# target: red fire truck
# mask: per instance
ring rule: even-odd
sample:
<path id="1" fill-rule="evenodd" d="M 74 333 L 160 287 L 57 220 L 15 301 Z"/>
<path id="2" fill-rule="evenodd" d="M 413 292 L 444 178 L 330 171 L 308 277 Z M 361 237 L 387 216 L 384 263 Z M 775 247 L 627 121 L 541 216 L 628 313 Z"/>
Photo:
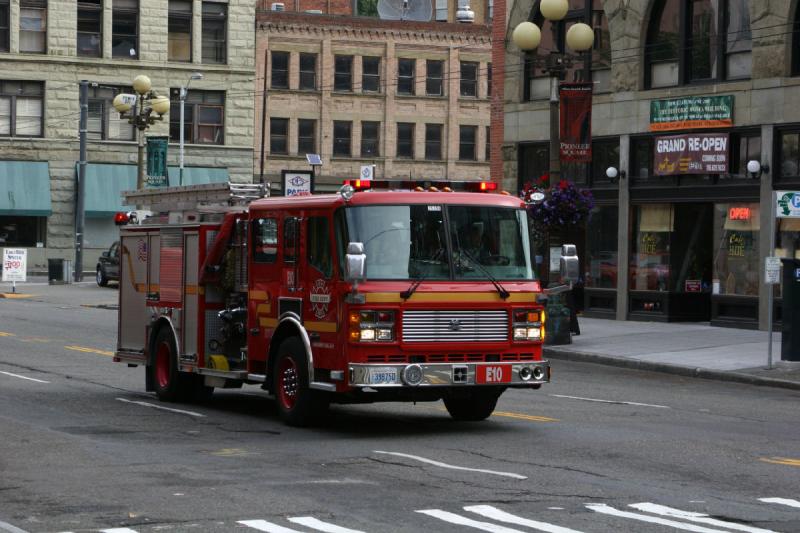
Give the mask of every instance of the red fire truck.
<path id="1" fill-rule="evenodd" d="M 118 343 L 114 361 L 146 367 L 146 388 L 165 402 L 207 397 L 214 389 L 258 384 L 275 396 L 281 417 L 291 426 L 314 422 L 331 403 L 441 400 L 456 420 L 481 420 L 493 413 L 498 397 L 508 388 L 536 389 L 550 380 L 550 364 L 542 358 L 545 315 L 536 298 L 542 290 L 533 273 L 525 203 L 512 196 L 490 193 L 411 191 L 356 191 L 346 184 L 338 194 L 263 198 L 258 186 L 219 184 L 127 192 L 127 203 L 147 207 L 153 215 L 121 229 Z"/>

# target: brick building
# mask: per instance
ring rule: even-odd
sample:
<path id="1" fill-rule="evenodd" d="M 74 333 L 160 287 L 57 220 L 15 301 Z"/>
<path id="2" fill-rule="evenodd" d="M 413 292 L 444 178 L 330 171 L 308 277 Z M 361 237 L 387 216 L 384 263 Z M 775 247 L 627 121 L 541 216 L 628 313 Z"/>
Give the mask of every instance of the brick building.
<path id="1" fill-rule="evenodd" d="M 169 159 L 171 182 L 177 183 L 179 121 L 179 89 L 195 71 L 203 74 L 203 79 L 191 82 L 186 101 L 185 180 L 190 183 L 223 180 L 252 181 L 254 2 L 246 0 L 48 0 L 0 1 L 0 20 L 9 22 L 0 29 L 0 245 L 29 248 L 29 270 L 46 269 L 47 257 L 74 258 L 79 112 L 79 80 L 90 81 L 84 268 L 92 270 L 96 256 L 115 239 L 115 227 L 110 216 L 121 207 L 118 191 L 135 188 L 137 153 L 135 130 L 117 115 L 110 103 L 117 92 L 129 92 L 133 78 L 141 73 L 151 77 L 153 88 L 174 101 L 169 115 L 148 130 L 148 135 L 170 135 Z"/>

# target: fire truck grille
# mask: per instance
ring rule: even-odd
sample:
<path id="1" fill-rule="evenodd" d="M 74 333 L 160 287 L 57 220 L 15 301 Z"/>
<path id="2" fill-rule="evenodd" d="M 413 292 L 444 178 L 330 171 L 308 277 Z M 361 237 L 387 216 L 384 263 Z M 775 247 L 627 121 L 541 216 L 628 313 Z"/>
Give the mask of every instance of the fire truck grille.
<path id="1" fill-rule="evenodd" d="M 502 342 L 508 340 L 508 312 L 503 310 L 408 310 L 403 312 L 402 321 L 402 342 Z"/>

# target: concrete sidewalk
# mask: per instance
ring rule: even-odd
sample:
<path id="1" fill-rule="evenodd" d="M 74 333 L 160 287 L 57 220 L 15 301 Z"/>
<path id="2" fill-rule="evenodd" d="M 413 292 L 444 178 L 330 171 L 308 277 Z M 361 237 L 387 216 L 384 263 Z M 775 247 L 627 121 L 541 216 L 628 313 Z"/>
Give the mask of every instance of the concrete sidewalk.
<path id="1" fill-rule="evenodd" d="M 773 368 L 768 370 L 768 332 L 739 329 L 714 327 L 701 323 L 670 323 L 619 321 L 579 317 L 581 335 L 572 337 L 572 345 L 545 346 L 545 354 L 547 358 L 575 360 L 697 377 L 795 389 L 800 391 L 800 362 L 781 361 L 781 333 L 773 333 Z"/>

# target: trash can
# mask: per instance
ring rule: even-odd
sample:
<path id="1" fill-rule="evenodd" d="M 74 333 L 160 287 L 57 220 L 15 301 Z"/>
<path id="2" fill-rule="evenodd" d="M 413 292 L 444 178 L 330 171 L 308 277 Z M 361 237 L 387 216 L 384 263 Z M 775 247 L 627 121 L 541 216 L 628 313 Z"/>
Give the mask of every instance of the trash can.
<path id="1" fill-rule="evenodd" d="M 782 334 L 781 359 L 787 361 L 800 361 L 800 259 L 782 258 L 783 275 Z"/>
<path id="2" fill-rule="evenodd" d="M 67 259 L 57 258 L 48 258 L 48 280 L 50 285 L 59 285 L 72 283 L 72 261 Z"/>

